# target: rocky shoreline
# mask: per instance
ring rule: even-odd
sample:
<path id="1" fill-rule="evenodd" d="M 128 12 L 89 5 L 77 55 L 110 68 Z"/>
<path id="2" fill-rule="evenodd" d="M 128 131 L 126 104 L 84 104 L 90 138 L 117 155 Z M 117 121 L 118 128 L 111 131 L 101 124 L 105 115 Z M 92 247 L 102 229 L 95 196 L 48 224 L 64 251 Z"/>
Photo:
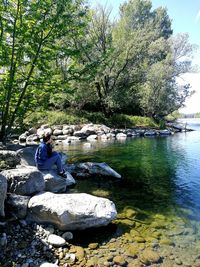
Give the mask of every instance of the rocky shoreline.
<path id="1" fill-rule="evenodd" d="M 2 233 L 0 237 L 0 244 L 2 248 L 0 255 L 1 266 L 36 266 L 40 266 L 45 259 L 39 256 L 39 259 L 31 265 L 31 262 L 24 262 L 26 255 L 31 255 L 35 257 L 35 253 L 31 252 L 32 240 L 29 245 L 30 237 L 37 236 L 36 244 L 43 244 L 51 249 L 68 245 L 67 240 L 73 237 L 72 232 L 63 233 L 62 237 L 54 234 L 54 226 L 57 230 L 80 230 L 107 225 L 116 218 L 117 212 L 114 203 L 106 198 L 102 198 L 83 193 L 77 194 L 70 193 L 68 189 L 71 186 L 77 184 L 71 173 L 77 178 L 86 178 L 99 175 L 121 179 L 120 175 L 105 163 L 94 163 L 90 162 L 65 165 L 67 179 L 57 175 L 55 170 L 47 171 L 38 171 L 33 160 L 36 147 L 27 147 L 18 151 L 0 151 L 0 160 L 5 170 L 1 171 L 0 176 L 0 215 L 2 219 L 0 226 L 2 229 Z M 42 238 L 36 230 L 35 234 L 30 235 L 27 233 L 38 229 L 40 224 L 51 225 L 51 231 L 44 230 L 46 239 Z M 21 245 L 26 244 L 24 248 L 26 252 L 23 257 L 19 252 Z M 74 262 L 78 259 L 73 255 L 69 254 L 69 260 Z M 12 224 L 17 225 L 12 229 Z M 10 219 L 14 221 L 14 223 L 10 223 Z M 10 252 L 11 247 L 15 249 Z M 43 248 L 44 254 L 47 255 Z M 13 239 L 15 240 L 13 245 Z"/>
<path id="2" fill-rule="evenodd" d="M 180 226 L 181 230 L 170 232 L 166 222 L 166 218 L 159 218 L 160 224 L 152 222 L 152 227 L 149 232 L 148 227 L 134 220 L 136 214 L 134 210 L 127 211 L 123 218 L 123 222 L 133 229 L 129 232 L 111 234 L 101 242 L 95 240 L 92 236 L 92 232 L 87 232 L 88 236 L 87 239 L 91 239 L 91 243 L 83 244 L 77 242 L 75 236 L 77 237 L 80 233 L 70 232 L 66 229 L 60 229 L 51 223 L 30 222 L 25 219 L 28 203 L 33 192 L 30 193 L 31 196 L 24 196 L 16 201 L 15 194 L 21 190 L 20 186 L 16 186 L 16 177 L 11 170 L 16 168 L 18 164 L 26 168 L 32 164 L 31 159 L 34 147 L 30 148 L 28 147 L 16 153 L 12 151 L 2 152 L 0 160 L 4 168 L 7 166 L 12 169 L 2 172 L 6 176 L 9 182 L 9 189 L 14 188 L 7 194 L 6 207 L 10 205 L 9 209 L 11 212 L 7 218 L 0 221 L 0 245 L 1 249 L 0 256 L 0 267 L 57 267 L 82 266 L 89 267 L 114 266 L 112 267 L 122 266 L 126 267 L 161 266 L 169 267 L 174 266 L 199 266 L 199 259 L 195 255 L 189 246 L 192 259 L 181 259 L 179 251 L 181 247 L 181 240 L 178 239 L 181 234 L 188 235 L 188 232 L 195 239 L 195 233 L 191 233 L 190 228 L 186 231 L 181 222 Z M 103 141 L 111 139 L 125 139 L 129 137 L 142 136 L 150 136 L 169 135 L 179 131 L 172 128 L 161 131 L 151 129 L 140 129 L 112 130 L 101 125 L 96 126 L 90 125 L 81 126 L 73 132 L 64 135 L 64 125 L 60 131 L 55 132 L 59 128 L 50 128 L 47 126 L 43 126 L 39 129 L 30 129 L 26 134 L 26 139 L 21 138 L 18 140 L 31 144 L 36 144 L 46 131 L 51 132 L 54 136 L 55 142 L 69 144 L 73 142 L 102 140 Z M 91 177 L 97 175 L 94 163 L 80 163 L 67 166 L 69 174 L 79 179 Z M 55 173 L 45 174 L 42 175 L 46 182 L 44 186 L 50 191 L 59 191 L 62 195 L 68 189 L 70 194 L 70 189 L 63 180 L 58 181 L 54 179 Z M 103 236 L 110 226 L 98 228 L 98 234 Z M 111 224 L 113 227 L 121 220 L 119 215 Z M 3 216 L 3 206 L 1 200 L 1 215 Z M 4 193 L 1 192 L 1 199 L 4 198 Z M 175 237 L 177 245 L 172 241 Z M 70 185 L 74 184 L 72 179 Z M 97 165 L 98 169 L 102 165 Z M 108 221 L 113 221 L 113 217 Z M 24 171 L 20 171 L 20 176 L 23 172 Z M 46 180 L 43 176 L 47 175 Z M 41 203 L 37 204 L 40 208 Z M 13 175 L 15 178 L 13 183 Z M 49 212 L 54 214 L 54 211 Z"/>
<path id="3" fill-rule="evenodd" d="M 72 232 L 61 231 L 50 225 L 29 224 L 24 220 L 8 222 L 5 226 L 0 226 L 3 233 L 0 240 L 1 248 L 0 257 L 1 267 L 69 267 L 71 266 L 76 267 L 80 266 L 91 267 L 119 266 L 126 267 L 142 267 L 149 266 L 156 267 L 160 266 L 162 267 L 181 266 L 186 267 L 199 266 L 199 256 L 198 247 L 193 247 L 193 241 L 198 235 L 180 221 L 178 227 L 170 230 L 168 223 L 164 217 L 157 218 L 152 224 L 151 230 L 147 230 L 151 225 L 143 225 L 132 220 L 133 214 L 129 214 L 126 220 L 129 221 L 129 226 L 132 221 L 132 230 L 122 234 L 112 234 L 112 229 L 101 228 L 97 231 L 99 235 L 104 235 L 106 230 L 110 232 L 109 236 L 103 242 L 99 242 L 92 238 L 93 232 L 87 232 L 86 238 L 91 240 L 91 243 L 80 244 L 76 241 L 76 237 L 81 233 L 74 233 L 74 238 Z M 184 247 L 181 240 L 182 234 L 191 243 Z M 182 254 L 183 249 L 188 253 Z"/>
<path id="4" fill-rule="evenodd" d="M 114 139 L 118 140 L 140 136 L 167 136 L 175 133 L 176 132 L 185 131 L 185 129 L 171 124 L 165 129 L 162 130 L 146 128 L 139 128 L 139 127 L 127 129 L 113 129 L 101 124 L 87 124 L 83 125 L 54 125 L 56 126 L 42 125 L 39 129 L 32 128 L 27 131 L 19 136 L 19 142 L 22 143 L 32 144 L 36 144 L 45 133 L 50 133 L 56 144 L 61 144 L 59 143 L 67 144 L 72 143 L 79 142 L 83 140 L 90 141 L 90 142 L 99 140 L 103 141 L 110 140 L 114 140 Z"/>

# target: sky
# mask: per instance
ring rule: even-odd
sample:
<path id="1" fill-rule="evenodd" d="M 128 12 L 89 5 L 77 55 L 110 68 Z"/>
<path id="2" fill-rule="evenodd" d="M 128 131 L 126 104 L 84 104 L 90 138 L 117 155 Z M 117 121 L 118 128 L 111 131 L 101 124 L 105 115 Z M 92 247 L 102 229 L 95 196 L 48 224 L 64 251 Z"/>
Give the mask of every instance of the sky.
<path id="1" fill-rule="evenodd" d="M 167 8 L 168 14 L 172 21 L 172 27 L 174 34 L 181 32 L 187 32 L 189 35 L 189 39 L 190 43 L 199 45 L 199 49 L 194 53 L 193 64 L 198 65 L 200 70 L 200 0 L 152 0 L 152 5 L 154 9 L 160 6 Z M 185 113 L 189 114 L 193 113 L 200 112 L 200 72 L 196 73 L 189 73 L 185 74 L 183 78 L 190 84 L 192 88 L 195 92 L 191 97 L 186 100 L 185 107 L 179 110 L 181 113 Z M 112 8 L 112 16 L 117 18 L 119 6 L 125 2 L 124 0 L 88 0 L 93 8 L 98 2 L 102 5 L 106 5 L 107 7 Z"/>

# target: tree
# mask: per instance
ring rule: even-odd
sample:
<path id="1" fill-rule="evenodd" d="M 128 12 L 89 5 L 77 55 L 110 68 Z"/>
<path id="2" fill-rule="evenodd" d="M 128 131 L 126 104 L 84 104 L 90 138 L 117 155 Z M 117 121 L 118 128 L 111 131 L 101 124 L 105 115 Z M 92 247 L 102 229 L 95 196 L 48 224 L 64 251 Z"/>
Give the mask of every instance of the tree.
<path id="1" fill-rule="evenodd" d="M 74 49 L 70 44 L 71 37 L 78 36 L 82 32 L 85 10 L 81 0 L 59 0 L 55 1 L 51 0 L 34 1 L 24 0 L 0 1 L 0 82 L 0 107 L 2 112 L 1 117 L 1 122 L 0 139 L 5 141 L 7 136 L 10 132 L 14 122 L 21 116 L 24 116 L 25 112 L 39 100 L 44 100 L 50 92 L 58 89 L 58 82 L 56 79 L 56 71 L 52 68 L 53 62 L 58 61 L 65 56 L 74 54 Z M 67 45 L 63 41 L 64 36 L 68 41 Z"/>
<path id="2" fill-rule="evenodd" d="M 166 58 L 162 60 L 151 65 L 148 71 L 147 75 L 147 79 L 141 92 L 141 105 L 144 114 L 152 116 L 158 115 L 165 116 L 177 110 L 183 106 L 187 97 L 194 93 L 191 90 L 190 85 L 186 83 L 178 84 L 177 78 L 182 76 L 185 73 L 194 71 L 192 64 L 191 57 L 196 47 L 195 45 L 191 45 L 188 41 L 188 35 L 184 33 L 169 37 L 164 44 L 156 48 L 158 52 L 161 47 L 166 54 Z"/>
<path id="3" fill-rule="evenodd" d="M 189 44 L 187 36 L 183 34 L 175 37 L 172 34 L 171 22 L 166 9 L 161 7 L 154 10 L 153 11 L 151 1 L 147 0 L 129 0 L 120 7 L 120 17 L 118 21 L 112 22 L 110 19 L 110 10 L 104 7 L 100 6 L 95 10 L 90 11 L 90 18 L 83 34 L 73 38 L 73 45 L 79 53 L 78 58 L 67 57 L 63 57 L 60 67 L 65 82 L 70 89 L 71 93 L 65 95 L 69 105 L 76 108 L 97 111 L 101 111 L 107 116 L 111 115 L 115 112 L 121 113 L 147 115 L 147 116 L 166 115 L 182 106 L 185 100 L 190 94 L 190 86 L 186 84 L 179 86 L 177 82 L 177 77 L 183 73 L 191 70 L 191 61 L 185 58 L 193 52 L 193 46 Z"/>
<path id="4" fill-rule="evenodd" d="M 75 106 L 81 108 L 89 108 L 103 111 L 107 115 L 109 112 L 107 102 L 109 91 L 109 70 L 111 65 L 113 61 L 112 57 L 114 56 L 112 44 L 112 30 L 113 26 L 109 19 L 110 11 L 103 7 L 99 5 L 95 11 L 91 9 L 91 16 L 90 20 L 86 29 L 84 38 L 74 39 L 74 43 L 77 48 L 80 52 L 79 58 L 74 65 L 70 67 L 70 73 L 74 79 L 71 85 L 76 88 L 75 97 Z"/>
<path id="5" fill-rule="evenodd" d="M 161 61 L 164 65 L 167 61 L 168 55 L 170 52 L 170 47 L 167 43 L 167 40 L 172 33 L 170 20 L 165 9 L 161 8 L 154 10 L 152 10 L 151 2 L 146 0 L 139 0 L 131 1 L 130 1 L 121 6 L 121 15 L 120 20 L 117 26 L 116 44 L 123 42 L 123 47 L 129 46 L 130 48 L 128 63 L 123 74 L 118 81 L 118 94 L 125 97 L 118 97 L 119 105 L 123 111 L 134 114 L 136 112 L 144 115 L 152 115 L 147 109 L 149 104 L 148 97 L 151 97 L 155 92 L 155 88 L 149 91 L 149 83 L 147 87 L 147 80 L 153 75 L 151 69 L 157 70 L 152 66 L 157 65 L 161 65 Z"/>

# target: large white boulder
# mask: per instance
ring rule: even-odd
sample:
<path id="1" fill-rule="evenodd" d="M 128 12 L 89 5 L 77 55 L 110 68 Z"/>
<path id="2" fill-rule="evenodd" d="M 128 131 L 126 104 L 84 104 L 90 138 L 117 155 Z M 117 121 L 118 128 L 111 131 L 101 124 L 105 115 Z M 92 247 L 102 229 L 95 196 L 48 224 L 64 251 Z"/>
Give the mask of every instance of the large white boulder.
<path id="1" fill-rule="evenodd" d="M 22 168 L 6 170 L 0 173 L 7 179 L 8 183 L 8 192 L 13 193 L 20 195 L 31 195 L 42 191 L 45 189 L 45 185 L 42 173 L 35 168 L 33 167 L 29 167 L 31 168 Z"/>
<path id="2" fill-rule="evenodd" d="M 5 198 L 6 200 L 7 188 L 7 181 L 5 177 L 6 176 L 4 176 L 0 174 L 0 216 L 5 216 L 4 206 Z"/>
<path id="3" fill-rule="evenodd" d="M 109 224 L 112 220 L 116 218 L 117 212 L 115 206 L 113 202 L 107 199 L 93 196 L 88 194 L 83 193 L 73 194 L 57 194 L 46 192 L 33 196 L 28 203 L 28 214 L 27 219 L 38 223 L 46 223 L 55 225 L 58 229 L 63 230 L 80 230 L 93 227 L 98 227 L 103 226 Z"/>
<path id="4" fill-rule="evenodd" d="M 100 124 L 87 124 L 83 126 L 81 130 L 81 132 L 88 136 L 91 135 L 97 135 L 105 133 L 106 134 L 110 132 L 110 128 L 104 125 Z"/>

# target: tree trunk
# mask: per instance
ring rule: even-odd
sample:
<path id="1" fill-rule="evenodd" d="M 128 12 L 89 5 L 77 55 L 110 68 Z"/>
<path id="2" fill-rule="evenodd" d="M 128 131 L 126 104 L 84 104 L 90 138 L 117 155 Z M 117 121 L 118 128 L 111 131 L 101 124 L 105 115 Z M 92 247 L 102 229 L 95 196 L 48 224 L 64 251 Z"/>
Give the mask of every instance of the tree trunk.
<path id="1" fill-rule="evenodd" d="M 3 110 L 1 128 L 0 135 L 0 139 L 4 144 L 6 141 L 8 132 L 6 127 L 8 122 L 9 117 L 10 101 L 11 103 L 12 90 L 15 77 L 16 67 L 15 55 L 16 35 L 17 23 L 19 12 L 20 4 L 19 0 L 18 0 L 17 5 L 17 10 L 16 15 L 13 26 L 12 45 L 11 59 L 10 66 L 8 83 L 7 83 L 5 91 L 5 110 Z"/>
<path id="2" fill-rule="evenodd" d="M 103 102 L 103 97 L 101 91 L 101 87 L 99 83 L 100 82 L 95 82 L 95 86 L 97 91 L 97 93 L 99 100 L 100 108 L 104 114 L 106 114 L 106 110 L 105 106 Z"/>

